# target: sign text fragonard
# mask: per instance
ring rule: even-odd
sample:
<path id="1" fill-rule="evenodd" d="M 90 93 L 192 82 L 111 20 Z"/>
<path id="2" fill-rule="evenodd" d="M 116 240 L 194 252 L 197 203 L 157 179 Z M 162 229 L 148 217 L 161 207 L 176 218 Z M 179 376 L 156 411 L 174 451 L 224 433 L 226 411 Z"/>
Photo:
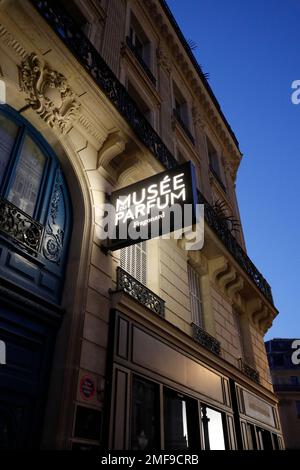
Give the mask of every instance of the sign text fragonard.
<path id="1" fill-rule="evenodd" d="M 190 227 L 196 222 L 196 206 L 197 200 L 194 168 L 191 162 L 187 162 L 175 168 L 158 174 L 121 189 L 112 193 L 110 203 L 114 207 L 113 220 L 110 224 L 111 230 L 108 246 L 112 251 L 145 240 Z"/>

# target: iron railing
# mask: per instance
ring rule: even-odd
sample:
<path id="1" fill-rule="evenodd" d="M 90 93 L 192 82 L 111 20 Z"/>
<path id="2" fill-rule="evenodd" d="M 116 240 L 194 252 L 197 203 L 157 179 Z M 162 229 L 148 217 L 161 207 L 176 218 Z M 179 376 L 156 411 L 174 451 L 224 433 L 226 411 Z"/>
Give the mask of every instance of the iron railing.
<path id="1" fill-rule="evenodd" d="M 40 249 L 44 228 L 41 224 L 26 214 L 13 204 L 0 196 L 0 231 L 10 238 L 15 242 L 16 242 L 30 253 L 36 256 Z"/>
<path id="2" fill-rule="evenodd" d="M 239 360 L 239 365 L 242 372 L 250 379 L 255 382 L 259 384 L 260 382 L 260 375 L 258 371 L 253 367 L 251 366 L 241 358 Z"/>
<path id="3" fill-rule="evenodd" d="M 219 355 L 221 351 L 221 345 L 219 341 L 199 326 L 193 323 L 192 324 L 192 333 L 193 339 L 203 346 L 203 347 L 212 352 L 215 354 Z"/>
<path id="4" fill-rule="evenodd" d="M 61 8 L 55 1 L 43 0 L 30 0 L 35 7 L 77 59 L 83 67 L 92 77 L 107 97 L 129 124 L 142 142 L 162 165 L 168 170 L 178 165 L 177 161 L 147 120 L 142 114 L 124 87 L 84 34 L 79 29 L 68 13 Z M 212 207 L 199 191 L 199 203 L 205 203 L 205 219 L 207 223 L 222 241 L 230 253 L 269 302 L 273 305 L 273 300 L 270 286 L 235 239 L 229 230 L 217 215 Z"/>
<path id="5" fill-rule="evenodd" d="M 163 300 L 153 292 L 120 267 L 117 267 L 117 290 L 123 291 L 156 314 L 164 319 L 165 313 L 165 301 Z"/>

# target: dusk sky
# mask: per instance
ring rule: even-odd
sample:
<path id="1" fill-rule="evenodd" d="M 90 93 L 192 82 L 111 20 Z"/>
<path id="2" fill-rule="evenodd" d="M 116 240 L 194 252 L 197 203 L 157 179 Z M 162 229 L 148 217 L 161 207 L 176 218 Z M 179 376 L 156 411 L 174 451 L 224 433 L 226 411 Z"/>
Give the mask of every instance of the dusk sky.
<path id="1" fill-rule="evenodd" d="M 300 80 L 300 2 L 296 0 L 281 1 L 277 0 L 216 0 L 212 2 L 200 0 L 168 0 L 168 4 L 186 38 L 198 44 L 194 54 L 204 71 L 209 73 L 209 82 L 223 110 L 239 141 L 241 150 L 244 155 L 237 177 L 237 193 L 248 253 L 253 262 L 271 285 L 275 304 L 280 313 L 265 338 L 282 337 L 300 338 L 299 316 L 300 312 L 300 279 L 299 272 L 300 262 L 299 247 L 300 181 L 298 177 L 300 170 L 300 105 L 294 105 L 291 100 L 292 90 L 291 85 L 294 80 Z"/>

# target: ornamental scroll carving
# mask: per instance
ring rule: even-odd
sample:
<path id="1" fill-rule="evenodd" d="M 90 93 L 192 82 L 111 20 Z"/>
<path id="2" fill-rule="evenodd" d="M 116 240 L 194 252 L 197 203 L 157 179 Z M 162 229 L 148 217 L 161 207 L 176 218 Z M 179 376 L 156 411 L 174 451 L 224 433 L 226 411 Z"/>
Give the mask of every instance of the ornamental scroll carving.
<path id="1" fill-rule="evenodd" d="M 60 266 L 64 243 L 64 219 L 63 198 L 61 186 L 62 186 L 62 176 L 60 171 L 58 168 L 57 172 L 51 201 L 49 214 L 45 230 L 43 246 L 43 253 L 46 259 Z"/>
<path id="2" fill-rule="evenodd" d="M 20 86 L 21 90 L 27 94 L 26 101 L 31 108 L 35 110 L 40 117 L 52 127 L 56 127 L 64 134 L 68 131 L 73 121 L 79 115 L 80 105 L 76 95 L 69 86 L 65 77 L 60 73 L 51 69 L 47 63 L 38 57 L 35 53 L 31 53 L 21 64 L 19 68 Z"/>

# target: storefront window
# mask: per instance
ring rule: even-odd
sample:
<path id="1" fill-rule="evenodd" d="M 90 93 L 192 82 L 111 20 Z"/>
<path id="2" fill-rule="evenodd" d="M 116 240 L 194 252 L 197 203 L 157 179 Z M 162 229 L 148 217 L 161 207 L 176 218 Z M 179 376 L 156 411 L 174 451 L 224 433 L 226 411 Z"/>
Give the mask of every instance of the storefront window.
<path id="1" fill-rule="evenodd" d="M 251 424 L 247 423 L 247 434 L 248 446 L 248 450 L 256 450 L 258 449 L 256 435 L 254 426 Z"/>
<path id="2" fill-rule="evenodd" d="M 274 449 L 276 450 L 280 450 L 279 440 L 277 435 L 275 434 L 273 434 Z"/>
<path id="3" fill-rule="evenodd" d="M 181 450 L 200 447 L 199 432 L 198 433 L 199 424 L 197 418 L 197 402 L 170 390 L 165 390 L 164 397 L 164 417 L 165 439 L 165 449 Z"/>
<path id="4" fill-rule="evenodd" d="M 262 449 L 265 450 L 273 450 L 273 446 L 272 442 L 271 433 L 268 431 L 263 429 L 259 429 L 260 437 L 261 435 Z"/>
<path id="5" fill-rule="evenodd" d="M 157 385 L 153 383 L 137 377 L 134 377 L 132 387 L 132 412 L 131 435 L 131 446 L 132 450 L 159 449 L 160 445 L 159 418 L 159 390 Z"/>
<path id="6" fill-rule="evenodd" d="M 224 428 L 223 425 L 222 413 L 205 406 L 202 406 L 202 420 L 203 430 L 205 445 L 205 450 L 225 450 Z"/>

